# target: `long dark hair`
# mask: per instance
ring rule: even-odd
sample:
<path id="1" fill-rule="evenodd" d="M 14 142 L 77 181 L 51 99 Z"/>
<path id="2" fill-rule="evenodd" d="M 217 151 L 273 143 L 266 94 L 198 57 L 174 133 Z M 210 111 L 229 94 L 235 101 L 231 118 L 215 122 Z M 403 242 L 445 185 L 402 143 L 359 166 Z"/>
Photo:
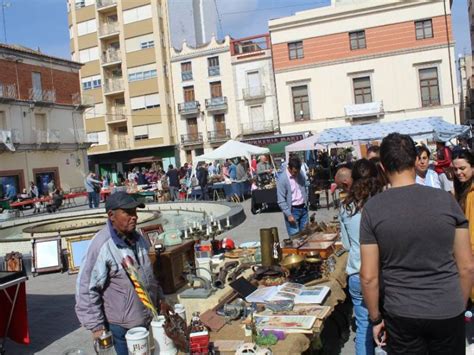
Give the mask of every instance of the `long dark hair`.
<path id="1" fill-rule="evenodd" d="M 465 182 L 460 182 L 455 176 L 454 180 L 454 184 L 455 196 L 463 211 L 465 211 L 465 206 L 467 195 L 471 189 L 473 182 L 474 182 L 472 176 L 469 181 Z M 474 157 L 473 153 L 466 149 L 462 149 L 464 150 L 459 150 L 454 152 L 452 158 L 453 161 L 457 159 L 463 159 L 467 161 L 473 168 L 474 166 Z"/>
<path id="2" fill-rule="evenodd" d="M 352 216 L 358 213 L 363 207 L 369 198 L 382 191 L 383 187 L 378 177 L 378 170 L 374 162 L 366 159 L 360 159 L 354 163 L 351 176 L 352 175 L 353 182 L 348 194 L 343 203 L 345 210 Z"/>

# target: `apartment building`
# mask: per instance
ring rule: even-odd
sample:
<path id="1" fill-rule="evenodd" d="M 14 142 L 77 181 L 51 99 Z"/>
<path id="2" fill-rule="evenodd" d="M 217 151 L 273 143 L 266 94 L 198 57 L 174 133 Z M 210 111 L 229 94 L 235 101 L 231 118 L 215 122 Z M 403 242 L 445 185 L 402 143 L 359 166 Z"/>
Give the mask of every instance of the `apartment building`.
<path id="1" fill-rule="evenodd" d="M 134 166 L 145 166 L 157 161 L 164 166 L 176 163 L 175 136 L 169 68 L 169 48 L 167 10 L 167 0 L 68 0 L 68 18 L 70 29 L 70 45 L 72 57 L 84 64 L 80 72 L 82 94 L 94 96 L 94 107 L 87 111 L 84 116 L 86 131 L 98 134 L 98 143 L 88 151 L 90 165 L 102 175 L 106 173 L 123 172 Z"/>
<path id="2" fill-rule="evenodd" d="M 231 138 L 235 138 L 239 133 L 239 126 L 236 111 L 236 99 L 234 91 L 234 81 L 232 69 L 230 46 L 231 40 L 228 36 L 222 41 L 217 41 L 214 36 L 209 43 L 196 47 L 188 46 L 185 41 L 181 49 L 172 49 L 171 61 L 174 95 L 178 113 L 176 120 L 177 129 L 180 140 L 181 161 L 191 162 L 195 157 L 212 150 Z"/>
<path id="3" fill-rule="evenodd" d="M 33 181 L 37 184 L 41 193 L 48 193 L 47 185 L 52 179 L 66 191 L 76 187 L 83 187 L 83 182 L 87 169 L 87 148 L 98 138 L 93 135 L 86 136 L 82 116 L 87 105 L 81 100 L 79 74 L 81 65 L 75 62 L 50 56 L 28 48 L 14 45 L 0 44 L 0 196 L 4 195 L 7 185 L 14 185 L 18 194 Z"/>
<path id="4" fill-rule="evenodd" d="M 269 34 L 264 34 L 245 38 L 235 39 L 231 41 L 231 59 L 233 71 L 236 97 L 237 119 L 238 119 L 241 137 L 243 141 L 255 142 L 255 138 L 261 139 L 265 136 L 273 136 L 279 129 L 275 84 L 274 80 L 270 38 Z"/>
<path id="5" fill-rule="evenodd" d="M 376 122 L 393 121 L 418 117 L 439 116 L 450 122 L 460 123 L 457 91 L 455 58 L 450 9 L 449 4 L 443 0 L 419 1 L 385 0 L 357 1 L 333 0 L 332 6 L 299 12 L 292 16 L 269 21 L 281 131 L 285 133 L 309 130 L 319 132 L 326 128 Z"/>

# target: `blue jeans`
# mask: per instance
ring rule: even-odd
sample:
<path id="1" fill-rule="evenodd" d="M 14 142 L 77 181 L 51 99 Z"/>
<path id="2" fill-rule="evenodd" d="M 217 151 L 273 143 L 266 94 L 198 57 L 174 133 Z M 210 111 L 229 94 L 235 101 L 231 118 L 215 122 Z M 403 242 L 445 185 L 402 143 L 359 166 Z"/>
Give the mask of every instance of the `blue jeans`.
<path id="1" fill-rule="evenodd" d="M 308 222 L 308 211 L 306 207 L 302 208 L 296 208 L 292 207 L 291 210 L 292 216 L 294 217 L 295 221 L 293 224 L 289 222 L 287 217 L 285 215 L 285 223 L 287 230 L 288 234 L 290 237 L 297 234 L 303 230 L 306 226 Z"/>
<path id="2" fill-rule="evenodd" d="M 109 330 L 112 332 L 115 351 L 116 351 L 117 355 L 128 355 L 128 350 L 125 335 L 127 333 L 128 329 L 125 328 L 118 325 L 110 324 L 109 325 Z"/>
<path id="3" fill-rule="evenodd" d="M 359 274 L 354 274 L 349 276 L 349 291 L 353 303 L 356 322 L 356 337 L 355 341 L 356 355 L 364 355 L 368 354 L 370 355 L 374 354 L 374 344 L 372 332 L 372 327 L 369 318 L 368 310 L 364 302 L 362 294 Z"/>
<path id="4" fill-rule="evenodd" d="M 99 206 L 99 202 L 100 194 L 94 191 L 92 192 L 88 192 L 88 198 L 89 208 L 98 208 Z"/>

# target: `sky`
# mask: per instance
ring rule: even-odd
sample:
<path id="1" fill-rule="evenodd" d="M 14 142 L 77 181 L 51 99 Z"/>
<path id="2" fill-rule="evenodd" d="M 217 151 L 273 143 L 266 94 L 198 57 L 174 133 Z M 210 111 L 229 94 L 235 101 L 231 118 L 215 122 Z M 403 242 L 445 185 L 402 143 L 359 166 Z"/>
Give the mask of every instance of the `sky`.
<path id="1" fill-rule="evenodd" d="M 20 44 L 35 49 L 40 48 L 43 53 L 66 58 L 70 58 L 66 0 L 0 0 L 9 5 L 5 10 L 7 37 L 7 42 L 13 44 Z M 229 34 L 235 38 L 244 37 L 268 32 L 268 20 L 291 15 L 295 12 L 329 4 L 331 0 L 215 0 L 221 21 L 218 30 L 218 35 Z M 456 42 L 456 50 L 458 54 L 471 52 L 467 7 L 467 0 L 454 0 L 453 10 L 453 29 Z M 0 17 L 1 28 L 0 33 L 0 41 L 5 42 L 2 17 Z M 183 1 L 181 0 L 168 0 L 172 1 Z"/>

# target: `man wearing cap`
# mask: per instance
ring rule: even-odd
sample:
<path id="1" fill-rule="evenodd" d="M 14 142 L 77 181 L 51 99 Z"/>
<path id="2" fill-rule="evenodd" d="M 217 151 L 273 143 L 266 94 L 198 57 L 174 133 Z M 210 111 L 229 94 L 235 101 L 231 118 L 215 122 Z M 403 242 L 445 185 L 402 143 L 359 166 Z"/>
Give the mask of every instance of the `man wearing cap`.
<path id="1" fill-rule="evenodd" d="M 143 236 L 136 231 L 137 219 L 137 207 L 143 208 L 144 204 L 138 202 L 124 191 L 113 193 L 106 201 L 107 222 L 104 228 L 95 235 L 91 242 L 81 266 L 76 285 L 76 314 L 82 326 L 91 331 L 94 341 L 106 330 L 110 330 L 113 336 L 115 350 L 118 355 L 128 355 L 125 337 L 126 332 L 133 327 L 142 326 L 147 327 L 152 319 L 152 314 L 141 302 L 126 271 L 121 264 L 125 258 L 131 258 L 145 289 L 149 292 L 151 298 L 157 306 L 163 299 L 162 291 L 159 286 L 153 273 L 153 268 L 148 256 L 149 244 Z M 162 308 L 167 308 L 166 303 L 161 302 Z"/>

